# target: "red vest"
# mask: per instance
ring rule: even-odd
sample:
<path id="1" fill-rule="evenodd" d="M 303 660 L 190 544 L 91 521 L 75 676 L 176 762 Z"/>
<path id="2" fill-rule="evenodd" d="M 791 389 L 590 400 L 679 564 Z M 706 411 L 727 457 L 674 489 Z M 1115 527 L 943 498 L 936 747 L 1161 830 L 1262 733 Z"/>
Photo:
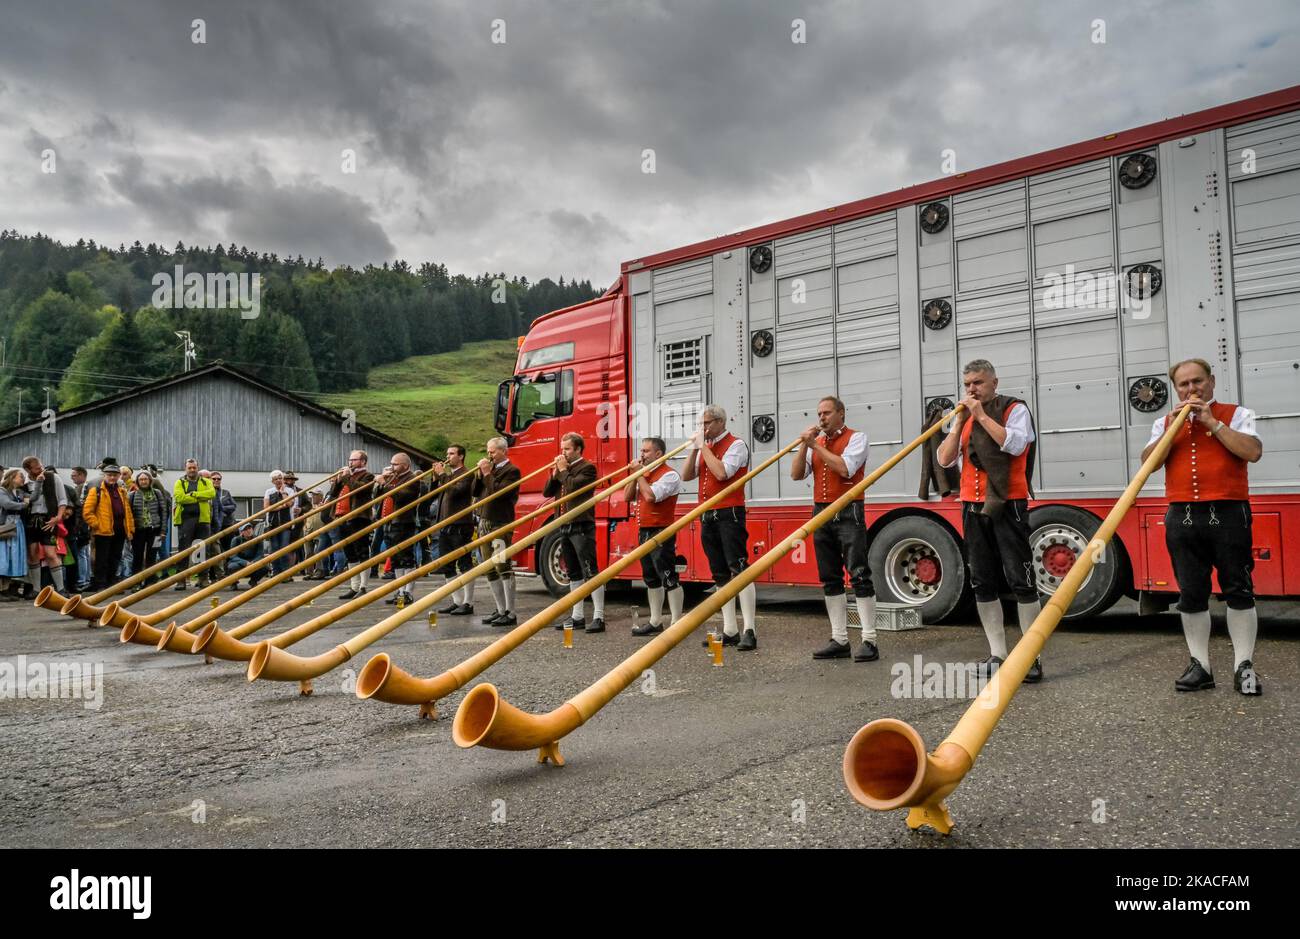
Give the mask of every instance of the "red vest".
<path id="1" fill-rule="evenodd" d="M 985 501 L 988 494 L 988 478 L 986 472 L 975 468 L 970 459 L 969 442 L 975 421 L 969 417 L 963 424 L 960 442 L 963 461 L 961 476 L 960 501 L 977 503 Z M 1029 446 L 1022 453 L 1012 458 L 1010 469 L 1007 499 L 1028 499 L 1028 487 L 1025 469 Z M 1013 404 L 1003 413 L 1004 421 L 1015 407 L 1024 407 L 1024 404 Z"/>
<path id="2" fill-rule="evenodd" d="M 700 456 L 696 457 L 698 461 L 699 489 L 699 501 L 704 502 L 711 498 L 747 472 L 747 466 L 743 465 L 724 481 L 718 481 Z M 708 447 L 720 461 L 736 438 L 728 431 Z M 713 508 L 745 507 L 744 486 L 715 504 Z"/>
<path id="3" fill-rule="evenodd" d="M 814 449 L 811 455 L 814 499 L 815 504 L 833 503 L 864 478 L 865 465 L 859 467 L 853 476 L 847 479 L 833 470 L 822 459 Z M 842 456 L 855 432 L 846 426 L 832 439 L 827 439 L 824 433 L 819 436 L 825 447 L 837 456 Z M 860 492 L 857 501 L 863 501 L 865 494 Z"/>
<path id="4" fill-rule="evenodd" d="M 675 518 L 675 508 L 678 496 L 674 495 L 657 502 L 642 496 L 638 485 L 637 514 L 640 528 L 661 528 L 672 524 Z M 663 475 L 672 469 L 666 462 L 643 477 L 650 483 L 658 481 Z"/>
<path id="5" fill-rule="evenodd" d="M 1172 502 L 1185 502 L 1248 499 L 1247 462 L 1231 453 L 1215 434 L 1208 430 L 1204 422 L 1187 420 L 1173 442 L 1165 467 L 1166 498 Z M 1210 405 L 1213 416 L 1229 427 L 1237 405 L 1215 402 Z"/>

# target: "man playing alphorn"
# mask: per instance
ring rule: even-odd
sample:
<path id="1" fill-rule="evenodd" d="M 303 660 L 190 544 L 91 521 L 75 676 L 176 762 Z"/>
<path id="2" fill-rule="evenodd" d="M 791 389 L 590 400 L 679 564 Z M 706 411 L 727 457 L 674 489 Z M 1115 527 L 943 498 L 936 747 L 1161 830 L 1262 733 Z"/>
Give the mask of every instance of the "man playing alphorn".
<path id="1" fill-rule="evenodd" d="M 574 592 L 599 574 L 596 553 L 596 531 L 594 506 L 560 527 L 562 558 L 570 579 L 569 591 Z M 551 498 L 566 496 L 594 482 L 597 478 L 595 465 L 584 457 L 585 443 L 580 434 L 569 432 L 561 437 L 561 452 L 554 461 L 552 474 L 543 490 L 544 496 Z M 604 632 L 604 585 L 592 591 L 593 617 L 589 625 L 584 620 L 584 600 L 577 600 L 569 619 L 555 624 L 555 628 L 560 629 L 566 626 L 592 633 Z M 574 508 L 574 500 L 557 510 L 557 515 Z"/>
<path id="2" fill-rule="evenodd" d="M 446 463 L 436 463 L 432 487 L 437 488 L 455 482 L 439 496 L 435 523 L 440 523 L 470 506 L 472 501 L 473 474 L 465 464 L 466 447 L 454 443 L 446 449 Z M 440 529 L 438 533 L 439 556 L 446 556 L 473 540 L 473 515 L 466 515 L 461 519 Z M 468 615 L 474 613 L 471 583 L 452 592 L 449 604 L 436 612 L 454 615 Z M 445 577 L 451 580 L 473 568 L 472 554 L 465 554 L 444 570 Z"/>
<path id="3" fill-rule="evenodd" d="M 479 501 L 521 480 L 520 469 L 509 461 L 506 441 L 500 437 L 493 437 L 486 444 L 487 456 L 478 462 L 471 490 L 472 501 Z M 515 613 L 515 579 L 510 558 L 502 558 L 486 575 L 497 609 L 496 613 L 483 619 L 482 624 L 496 626 L 513 626 L 517 624 Z M 520 493 L 517 487 L 490 502 L 479 511 L 479 538 L 515 521 L 515 507 Z M 509 544 L 513 533 L 507 533 L 484 546 L 494 555 L 505 550 Z M 472 583 L 467 590 L 467 596 L 472 596 Z"/>
<path id="4" fill-rule="evenodd" d="M 638 545 L 643 544 L 674 522 L 676 504 L 681 485 L 681 476 L 665 462 L 652 471 L 627 484 L 624 491 L 624 500 L 630 503 L 635 499 L 639 533 Z M 641 560 L 642 573 L 648 592 L 650 615 L 648 622 L 634 627 L 631 634 L 638 636 L 653 635 L 663 631 L 662 615 L 665 597 L 669 605 L 670 625 L 682 616 L 684 591 L 679 582 L 676 566 L 676 537 L 674 533 Z M 647 437 L 642 440 L 639 460 L 631 464 L 628 471 L 633 473 L 661 458 L 666 451 L 666 443 L 659 437 Z"/>
<path id="5" fill-rule="evenodd" d="M 991 675 L 1007 656 L 1000 591 L 1003 576 L 1016 598 L 1021 635 L 1031 626 L 1041 609 L 1033 569 L 1027 504 L 1036 437 L 1027 404 L 1019 399 L 997 393 L 998 380 L 992 362 L 978 358 L 963 367 L 964 410 L 957 413 L 954 426 L 937 450 L 941 466 L 960 469 L 963 533 L 968 549 L 971 581 L 981 622 L 989 644 L 990 658 L 983 663 L 984 674 Z M 1024 679 L 1025 683 L 1042 681 L 1042 662 L 1037 658 Z"/>
<path id="6" fill-rule="evenodd" d="M 864 500 L 861 495 L 813 534 L 814 550 L 831 626 L 831 641 L 812 655 L 815 659 L 846 658 L 850 655 L 844 573 L 848 572 L 862 629 L 862 640 L 852 657 L 857 663 L 878 660 L 874 619 L 874 594 L 867 557 Z M 792 464 L 791 479 L 799 480 L 812 476 L 814 516 L 862 481 L 869 452 L 867 435 L 846 427 L 844 403 L 834 395 L 822 398 L 817 405 L 818 423 L 804 431 Z"/>
<path id="7" fill-rule="evenodd" d="M 747 472 L 750 457 L 747 444 L 726 430 L 726 411 L 718 405 L 707 405 L 701 413 L 700 428 L 692 438 L 693 449 L 682 470 L 683 482 L 699 477 L 699 502 L 707 501 Z M 725 497 L 716 507 L 705 512 L 701 521 L 701 539 L 714 582 L 720 589 L 745 569 L 748 562 L 748 542 L 744 488 L 740 486 L 737 491 Z M 738 651 L 756 650 L 756 590 L 752 583 L 745 586 L 739 593 L 744 629 L 743 633 L 737 628 L 734 598 L 722 607 L 724 626 L 723 644 L 736 644 Z"/>
<path id="8" fill-rule="evenodd" d="M 1252 517 L 1248 496 L 1247 464 L 1262 458 L 1262 443 L 1255 429 L 1255 414 L 1246 407 L 1215 401 L 1215 381 L 1209 363 L 1199 358 L 1176 363 L 1168 372 L 1181 404 L 1192 403 L 1192 410 L 1171 446 L 1164 463 L 1166 494 L 1170 504 L 1165 520 L 1165 538 L 1179 588 L 1178 608 L 1191 661 L 1175 685 L 1177 691 L 1194 691 L 1215 687 L 1209 658 L 1211 571 L 1216 572 L 1227 609 L 1227 625 L 1234 652 L 1234 689 L 1245 695 L 1261 694 L 1262 686 L 1252 664 L 1258 623 L 1253 590 Z M 1163 415 L 1154 422 L 1150 441 L 1141 455 L 1145 461 L 1163 434 L 1168 420 Z"/>

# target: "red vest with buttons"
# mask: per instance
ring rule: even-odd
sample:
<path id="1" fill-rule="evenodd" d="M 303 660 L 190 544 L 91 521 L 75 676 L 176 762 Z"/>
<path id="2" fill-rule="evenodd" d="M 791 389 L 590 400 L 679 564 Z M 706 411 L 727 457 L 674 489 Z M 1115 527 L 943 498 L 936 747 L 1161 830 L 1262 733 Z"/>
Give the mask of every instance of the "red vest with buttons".
<path id="1" fill-rule="evenodd" d="M 637 514 L 640 528 L 661 528 L 672 524 L 675 518 L 675 508 L 678 496 L 674 495 L 656 502 L 641 495 L 638 485 Z M 665 463 L 643 476 L 651 485 L 672 469 Z"/>
<path id="2" fill-rule="evenodd" d="M 704 502 L 711 498 L 747 472 L 747 466 L 743 465 L 725 480 L 718 480 L 708 468 L 701 454 L 698 458 L 699 490 L 699 501 Z M 737 437 L 728 432 L 710 444 L 705 444 L 720 461 Z M 744 487 L 742 486 L 712 507 L 717 508 L 745 507 Z"/>
<path id="3" fill-rule="evenodd" d="M 1165 467 L 1166 498 L 1172 502 L 1186 502 L 1248 499 L 1247 462 L 1231 453 L 1215 434 L 1207 430 L 1204 422 L 1187 420 L 1173 443 Z M 1214 402 L 1209 406 L 1215 418 L 1229 427 L 1237 405 Z"/>
<path id="4" fill-rule="evenodd" d="M 986 472 L 975 468 L 970 460 L 969 442 L 975 421 L 968 418 L 963 425 L 960 442 L 963 459 L 961 475 L 960 501 L 977 503 L 985 501 L 988 492 L 988 480 Z M 1028 485 L 1025 471 L 1029 447 L 1011 459 L 1007 500 L 1028 499 Z M 1003 415 L 1004 421 L 1015 408 L 1025 406 L 1022 404 L 1012 404 Z"/>
<path id="5" fill-rule="evenodd" d="M 814 502 L 820 504 L 834 502 L 847 492 L 864 478 L 865 465 L 859 467 L 853 476 L 847 479 L 832 469 L 814 449 L 811 456 L 814 498 Z M 827 449 L 837 456 L 842 456 L 855 432 L 846 425 L 834 438 L 828 439 L 824 433 L 818 437 Z M 857 501 L 863 501 L 866 494 L 860 493 Z"/>

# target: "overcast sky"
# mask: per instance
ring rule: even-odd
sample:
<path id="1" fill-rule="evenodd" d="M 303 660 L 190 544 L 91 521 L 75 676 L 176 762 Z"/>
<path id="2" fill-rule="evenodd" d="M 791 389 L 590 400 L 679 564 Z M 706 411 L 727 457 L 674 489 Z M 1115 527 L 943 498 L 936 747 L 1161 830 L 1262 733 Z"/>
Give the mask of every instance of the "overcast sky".
<path id="1" fill-rule="evenodd" d="M 563 0 L 351 3 L 326 0 L 82 0 L 0 1 L 0 227 L 106 242 L 225 243 L 355 265 L 395 259 L 444 261 L 452 271 L 578 277 L 608 286 L 624 260 L 938 177 L 942 150 L 953 148 L 961 171 L 1300 83 L 1300 17 L 1294 0 L 1254 0 L 1250 3 L 1126 2 L 761 2 L 567 2 Z M 41 173 L 41 153 L 55 150 L 57 173 Z M 806 22 L 806 43 L 791 42 L 795 17 Z M 656 173 L 642 172 L 645 149 L 654 149 Z M 343 172 L 343 150 L 356 153 L 356 172 Z M 193 42 L 194 19 L 203 18 L 206 43 Z M 1105 44 L 1093 42 L 1096 19 L 1105 20 Z M 496 19 L 504 20 L 504 43 L 492 41 Z"/>

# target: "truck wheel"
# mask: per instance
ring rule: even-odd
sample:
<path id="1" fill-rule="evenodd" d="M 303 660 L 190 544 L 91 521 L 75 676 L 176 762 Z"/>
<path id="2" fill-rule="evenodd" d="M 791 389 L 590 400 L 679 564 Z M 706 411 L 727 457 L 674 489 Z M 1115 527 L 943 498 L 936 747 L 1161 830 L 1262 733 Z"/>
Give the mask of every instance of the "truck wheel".
<path id="1" fill-rule="evenodd" d="M 1030 545 L 1039 595 L 1051 597 L 1100 526 L 1100 520 L 1089 512 L 1069 506 L 1051 505 L 1035 508 L 1030 513 Z M 1128 566 L 1122 547 L 1113 538 L 1076 594 L 1064 618 L 1073 621 L 1095 616 L 1105 611 L 1122 595 Z"/>
<path id="2" fill-rule="evenodd" d="M 869 561 L 873 584 L 880 602 L 919 605 L 923 622 L 934 623 L 959 611 L 968 590 L 965 561 L 956 538 L 939 522 L 920 516 L 906 516 L 890 522 L 873 537 L 869 551 Z"/>
<path id="3" fill-rule="evenodd" d="M 537 569 L 548 591 L 553 597 L 558 598 L 568 593 L 570 579 L 562 561 L 561 536 L 560 532 L 552 532 L 544 537 L 536 550 Z"/>

